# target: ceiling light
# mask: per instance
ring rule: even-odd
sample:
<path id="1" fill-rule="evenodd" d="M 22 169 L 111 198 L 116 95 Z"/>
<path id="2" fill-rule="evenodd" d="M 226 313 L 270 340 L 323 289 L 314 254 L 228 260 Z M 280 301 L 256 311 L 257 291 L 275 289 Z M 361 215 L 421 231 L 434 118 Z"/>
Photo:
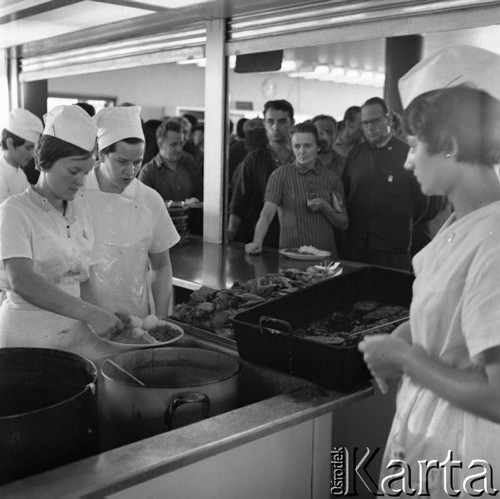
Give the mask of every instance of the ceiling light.
<path id="1" fill-rule="evenodd" d="M 328 65 L 324 64 L 320 64 L 315 67 L 314 72 L 317 75 L 324 75 L 329 73 L 329 69 Z"/>
<path id="2" fill-rule="evenodd" d="M 129 0 L 129 3 L 134 3 L 151 6 L 164 8 L 171 9 L 180 9 L 188 7 L 199 4 L 206 3 L 214 0 Z"/>
<path id="3" fill-rule="evenodd" d="M 297 65 L 295 61 L 293 60 L 283 60 L 282 62 L 281 71 L 287 72 L 290 71 L 296 71 L 297 69 Z"/>
<path id="4" fill-rule="evenodd" d="M 343 79 L 345 75 L 345 69 L 341 67 L 334 67 L 330 72 L 331 77 L 334 79 Z"/>

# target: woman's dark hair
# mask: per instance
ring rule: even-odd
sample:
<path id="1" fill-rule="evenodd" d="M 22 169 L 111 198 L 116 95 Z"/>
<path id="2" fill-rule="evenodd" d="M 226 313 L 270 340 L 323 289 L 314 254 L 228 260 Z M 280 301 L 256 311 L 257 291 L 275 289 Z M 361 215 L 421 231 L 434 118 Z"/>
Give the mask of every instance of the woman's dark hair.
<path id="1" fill-rule="evenodd" d="M 50 170 L 56 161 L 65 158 L 73 156 L 77 156 L 83 158 L 93 158 L 94 150 L 88 151 L 56 137 L 49 135 L 41 135 L 41 136 L 36 145 L 34 154 L 35 164 L 38 169 L 42 171 Z"/>
<path id="2" fill-rule="evenodd" d="M 316 127 L 311 120 L 295 125 L 290 132 L 290 137 L 297 133 L 308 133 L 312 134 L 315 138 L 317 144 L 320 148 L 323 142 L 320 140 L 318 132 Z"/>
<path id="3" fill-rule="evenodd" d="M 427 92 L 415 98 L 404 111 L 404 126 L 407 133 L 426 143 L 429 154 L 448 153 L 452 151 L 455 143 L 457 148 L 456 161 L 487 166 L 492 166 L 500 160 L 500 102 L 485 91 L 465 85 Z"/>
<path id="4" fill-rule="evenodd" d="M 7 139 L 12 139 L 13 145 L 14 148 L 18 147 L 22 145 L 26 142 L 26 140 L 14 134 L 6 129 L 3 129 L 2 132 L 1 142 L 1 146 L 3 150 L 7 150 L 8 149 L 7 144 Z"/>
<path id="5" fill-rule="evenodd" d="M 127 142 L 125 143 L 134 145 L 133 144 L 143 143 L 146 142 L 142 139 L 135 137 L 131 137 L 129 138 L 121 139 L 117 142 L 110 145 L 99 151 L 99 155 L 108 155 L 111 153 L 116 151 L 116 146 L 118 142 Z"/>

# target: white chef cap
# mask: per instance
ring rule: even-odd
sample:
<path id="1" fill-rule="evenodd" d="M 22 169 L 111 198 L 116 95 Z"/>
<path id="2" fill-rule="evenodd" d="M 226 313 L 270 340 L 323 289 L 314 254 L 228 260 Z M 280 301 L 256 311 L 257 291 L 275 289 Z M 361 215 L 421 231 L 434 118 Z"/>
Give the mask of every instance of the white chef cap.
<path id="1" fill-rule="evenodd" d="M 134 106 L 102 108 L 93 118 L 98 130 L 98 144 L 99 150 L 103 150 L 110 145 L 127 138 L 137 138 L 145 140 L 140 116 L 141 106 Z"/>
<path id="2" fill-rule="evenodd" d="M 44 116 L 45 126 L 42 134 L 53 136 L 77 146 L 87 151 L 92 151 L 95 146 L 97 131 L 96 127 L 89 114 L 80 107 L 75 105 L 61 105 L 54 108 Z"/>
<path id="3" fill-rule="evenodd" d="M 403 108 L 407 107 L 414 98 L 423 93 L 433 90 L 464 84 L 469 84 L 474 87 L 485 91 L 500 100 L 500 55 L 490 51 L 469 45 L 451 45 L 435 52 L 421 61 L 416 65 L 399 80 L 398 85 Z"/>
<path id="4" fill-rule="evenodd" d="M 43 123 L 36 115 L 25 109 L 20 108 L 10 111 L 8 118 L 8 122 L 6 126 L 6 129 L 13 134 L 29 142 L 35 143 L 39 138 L 43 130 Z"/>

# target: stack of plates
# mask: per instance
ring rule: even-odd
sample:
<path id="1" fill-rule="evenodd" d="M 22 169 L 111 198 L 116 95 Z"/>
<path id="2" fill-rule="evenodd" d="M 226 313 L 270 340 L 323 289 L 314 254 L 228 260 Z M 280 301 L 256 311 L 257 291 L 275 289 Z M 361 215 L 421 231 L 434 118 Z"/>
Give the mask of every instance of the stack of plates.
<path id="1" fill-rule="evenodd" d="M 188 224 L 188 219 L 187 208 L 183 201 L 166 201 L 166 205 L 171 218 L 180 236 L 180 240 L 178 244 L 182 244 L 186 242 L 189 237 Z"/>

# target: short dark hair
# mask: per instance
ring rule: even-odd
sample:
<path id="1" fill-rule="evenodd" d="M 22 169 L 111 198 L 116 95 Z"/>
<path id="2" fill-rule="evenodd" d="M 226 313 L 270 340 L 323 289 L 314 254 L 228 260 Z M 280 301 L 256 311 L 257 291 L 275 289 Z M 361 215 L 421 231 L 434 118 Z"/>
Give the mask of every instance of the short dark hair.
<path id="1" fill-rule="evenodd" d="M 316 123 L 318 121 L 324 120 L 328 120 L 334 123 L 335 127 L 337 124 L 337 120 L 332 116 L 330 115 L 321 114 L 314 116 L 312 119 L 312 123 Z"/>
<path id="2" fill-rule="evenodd" d="M 198 122 L 198 121 L 197 117 L 189 113 L 184 113 L 182 116 L 188 120 L 190 122 L 192 130 L 197 126 Z"/>
<path id="3" fill-rule="evenodd" d="M 429 154 L 447 153 L 453 150 L 455 143 L 457 148 L 456 161 L 491 167 L 500 160 L 500 102 L 485 91 L 466 85 L 452 87 L 431 91 L 420 95 L 411 102 L 404 112 L 404 126 L 407 133 L 416 137 L 425 143 Z"/>
<path id="4" fill-rule="evenodd" d="M 182 128 L 181 124 L 177 121 L 173 121 L 169 119 L 163 122 L 156 130 L 156 137 L 157 141 L 162 140 L 166 136 L 169 131 L 171 131 L 182 134 Z"/>
<path id="5" fill-rule="evenodd" d="M 73 156 L 77 156 L 83 159 L 93 157 L 94 150 L 88 151 L 66 141 L 50 135 L 41 135 L 41 136 L 36 145 L 34 154 L 35 164 L 38 169 L 44 171 L 50 170 L 56 161 L 65 158 Z"/>
<path id="6" fill-rule="evenodd" d="M 342 121 L 347 122 L 345 121 L 352 122 L 356 119 L 357 115 L 361 113 L 361 107 L 359 106 L 351 106 L 345 111 L 344 116 Z"/>
<path id="7" fill-rule="evenodd" d="M 92 118 L 96 113 L 95 108 L 93 105 L 92 105 L 86 102 L 78 102 L 74 104 L 84 109 Z"/>
<path id="8" fill-rule="evenodd" d="M 14 147 L 18 147 L 22 145 L 26 142 L 26 140 L 16 135 L 4 128 L 2 131 L 1 144 L 1 146 L 3 150 L 7 150 L 8 149 L 7 144 L 7 139 L 12 139 Z"/>
<path id="9" fill-rule="evenodd" d="M 389 111 L 389 109 L 385 100 L 379 97 L 373 97 L 369 99 L 360 107 L 362 108 L 373 105 L 380 105 L 382 108 L 385 115 L 388 115 Z"/>
<path id="10" fill-rule="evenodd" d="M 135 144 L 142 143 L 146 142 L 142 139 L 137 137 L 130 137 L 128 138 L 120 139 L 120 140 L 114 143 L 109 145 L 103 149 L 99 151 L 100 156 L 101 155 L 108 155 L 111 153 L 116 151 L 116 147 L 118 142 L 125 142 L 128 144 Z"/>
<path id="11" fill-rule="evenodd" d="M 243 117 L 238 120 L 236 128 L 236 133 L 238 137 L 242 139 L 245 137 L 244 130 L 244 126 L 245 124 L 248 120 L 248 118 Z"/>
<path id="12" fill-rule="evenodd" d="M 293 107 L 289 101 L 282 99 L 277 100 L 273 100 L 267 101 L 264 105 L 263 113 L 264 117 L 268 109 L 272 109 L 276 110 L 283 111 L 289 114 L 290 119 L 293 120 L 294 118 L 294 111 Z"/>
<path id="13" fill-rule="evenodd" d="M 312 121 L 309 120 L 298 124 L 293 127 L 290 133 L 290 137 L 291 136 L 297 133 L 308 133 L 312 134 L 315 138 L 317 144 L 321 147 L 321 143 L 318 132 L 316 127 Z"/>

